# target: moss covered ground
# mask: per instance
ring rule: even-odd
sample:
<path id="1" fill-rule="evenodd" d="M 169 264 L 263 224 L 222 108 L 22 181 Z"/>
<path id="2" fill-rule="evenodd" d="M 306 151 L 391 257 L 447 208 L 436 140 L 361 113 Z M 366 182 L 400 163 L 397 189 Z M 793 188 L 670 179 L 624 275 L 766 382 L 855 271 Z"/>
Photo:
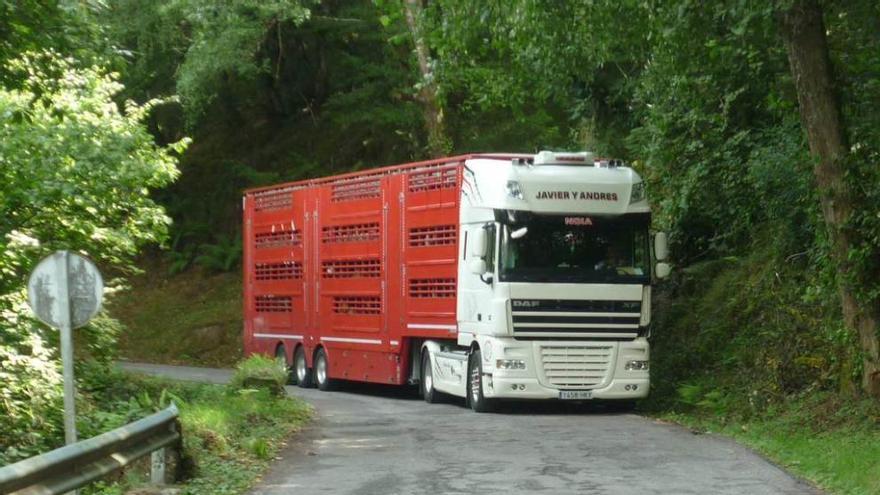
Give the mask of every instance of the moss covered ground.
<path id="1" fill-rule="evenodd" d="M 121 359 L 156 363 L 219 367 L 230 367 L 242 357 L 242 328 L 241 276 L 239 272 L 212 273 L 194 268 L 172 276 L 164 265 L 158 263 L 143 275 L 131 278 L 131 289 L 115 297 L 109 309 L 112 315 L 122 322 L 125 328 L 119 336 L 119 353 Z"/>

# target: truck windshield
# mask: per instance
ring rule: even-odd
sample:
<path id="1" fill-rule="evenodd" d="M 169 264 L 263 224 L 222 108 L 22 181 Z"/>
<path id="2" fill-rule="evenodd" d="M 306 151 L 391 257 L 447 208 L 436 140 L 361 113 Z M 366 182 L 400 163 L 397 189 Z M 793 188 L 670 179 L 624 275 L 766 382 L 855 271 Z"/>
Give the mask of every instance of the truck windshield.
<path id="1" fill-rule="evenodd" d="M 568 216 L 552 215 L 520 215 L 516 222 L 506 222 L 502 228 L 499 267 L 501 281 L 516 282 L 623 283 L 648 283 L 650 276 L 649 246 L 648 231 L 649 219 L 647 215 L 625 215 L 614 217 Z"/>

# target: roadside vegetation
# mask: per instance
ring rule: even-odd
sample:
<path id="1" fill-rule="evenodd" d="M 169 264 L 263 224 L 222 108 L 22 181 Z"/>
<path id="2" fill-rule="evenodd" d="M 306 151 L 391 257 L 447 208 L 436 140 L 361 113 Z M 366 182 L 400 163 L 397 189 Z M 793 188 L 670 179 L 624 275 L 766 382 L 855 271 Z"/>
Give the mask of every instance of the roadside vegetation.
<path id="1" fill-rule="evenodd" d="M 111 313 L 124 324 L 125 330 L 118 335 L 118 356 L 124 360 L 158 363 L 229 368 L 242 358 L 242 322 L 241 277 L 237 272 L 212 272 L 198 267 L 173 276 L 168 275 L 169 264 L 157 261 L 144 261 L 145 273 L 130 278 L 130 288 L 117 296 L 109 306 Z"/>
<path id="2" fill-rule="evenodd" d="M 695 433 L 714 433 L 731 437 L 762 454 L 790 472 L 814 483 L 831 493 L 866 495 L 880 493 L 880 434 L 877 427 L 880 420 L 880 408 L 871 400 L 843 401 L 835 394 L 818 393 L 812 395 L 793 397 L 759 414 L 746 418 L 698 409 L 687 412 L 665 411 L 658 417 L 690 427 Z"/>
<path id="3" fill-rule="evenodd" d="M 180 410 L 181 427 L 184 436 L 183 455 L 177 466 L 180 481 L 175 485 L 186 494 L 199 495 L 244 493 L 267 468 L 291 434 L 299 430 L 310 418 L 311 410 L 303 401 L 282 394 L 287 372 L 270 358 L 257 358 L 241 362 L 229 386 L 180 382 L 125 373 L 111 368 L 95 369 L 86 375 L 82 395 L 88 406 L 78 420 L 83 436 L 92 436 L 117 427 L 166 407 L 173 401 Z M 148 483 L 150 470 L 135 468 L 91 487 L 87 493 L 107 495 L 119 494 Z"/>
<path id="4" fill-rule="evenodd" d="M 651 397 L 641 407 L 645 413 L 682 424 L 696 431 L 728 435 L 753 448 L 790 471 L 835 493 L 872 494 L 880 490 L 880 402 L 856 393 L 859 357 L 851 335 L 843 326 L 835 308 L 816 299 L 819 290 L 810 287 L 811 274 L 802 257 L 782 256 L 770 248 L 774 243 L 770 232 L 756 238 L 756 248 L 748 254 L 694 264 L 678 273 L 663 289 L 657 297 L 652 376 L 655 381 Z"/>

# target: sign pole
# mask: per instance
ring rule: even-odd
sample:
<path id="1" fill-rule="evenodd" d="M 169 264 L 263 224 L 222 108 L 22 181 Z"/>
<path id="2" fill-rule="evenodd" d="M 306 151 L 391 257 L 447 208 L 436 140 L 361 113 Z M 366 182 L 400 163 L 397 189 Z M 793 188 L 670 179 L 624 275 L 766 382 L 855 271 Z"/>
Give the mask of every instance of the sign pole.
<path id="1" fill-rule="evenodd" d="M 77 442 L 77 435 L 75 419 L 75 392 L 73 346 L 70 299 L 70 292 L 68 276 L 69 272 L 69 252 L 65 250 L 56 253 L 57 281 L 58 279 L 56 295 L 60 310 L 58 323 L 60 330 L 60 342 L 63 372 L 65 441 L 68 445 Z"/>
<path id="2" fill-rule="evenodd" d="M 60 330 L 60 346 L 63 375 L 63 391 L 65 442 L 68 446 L 77 442 L 75 407 L 75 394 L 73 330 L 84 326 L 99 312 L 104 290 L 103 279 L 97 267 L 88 259 L 74 252 L 60 250 L 46 257 L 38 263 L 31 273 L 28 280 L 28 302 L 37 318 L 50 327 Z"/>

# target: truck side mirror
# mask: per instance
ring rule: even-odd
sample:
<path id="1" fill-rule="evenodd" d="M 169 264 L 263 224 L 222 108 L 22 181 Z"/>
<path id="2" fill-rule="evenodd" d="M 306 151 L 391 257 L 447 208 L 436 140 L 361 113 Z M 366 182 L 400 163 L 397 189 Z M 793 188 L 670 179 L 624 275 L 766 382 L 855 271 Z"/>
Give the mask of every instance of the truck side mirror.
<path id="1" fill-rule="evenodd" d="M 487 239 L 487 233 L 485 229 L 481 228 L 473 232 L 472 238 L 469 241 L 470 251 L 469 255 L 478 258 L 482 258 L 486 255 Z M 484 269 L 483 273 L 485 273 Z"/>
<path id="2" fill-rule="evenodd" d="M 658 262 L 655 267 L 655 274 L 658 279 L 665 279 L 670 275 L 671 271 L 671 267 L 668 263 L 662 262 Z"/>
<path id="3" fill-rule="evenodd" d="M 665 261 L 667 258 L 669 253 L 668 250 L 668 243 L 667 234 L 664 232 L 656 232 L 654 239 L 654 249 L 655 259 L 658 261 Z"/>
<path id="4" fill-rule="evenodd" d="M 488 272 L 488 268 L 486 262 L 481 258 L 473 258 L 468 261 L 468 267 L 471 273 L 481 276 Z"/>

